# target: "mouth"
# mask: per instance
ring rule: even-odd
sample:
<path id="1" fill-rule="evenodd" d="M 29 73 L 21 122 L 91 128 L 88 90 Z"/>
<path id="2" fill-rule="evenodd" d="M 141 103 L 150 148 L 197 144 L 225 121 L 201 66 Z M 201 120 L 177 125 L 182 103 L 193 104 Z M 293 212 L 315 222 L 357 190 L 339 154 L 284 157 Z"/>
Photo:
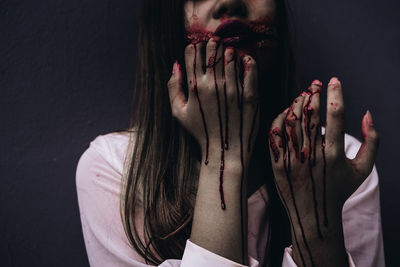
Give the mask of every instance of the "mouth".
<path id="1" fill-rule="evenodd" d="M 236 19 L 226 20 L 220 25 L 217 28 L 214 32 L 206 31 L 198 29 L 193 29 L 187 33 L 187 40 L 192 43 L 207 41 L 214 36 L 218 36 L 226 46 L 232 46 L 239 49 L 250 49 L 259 48 L 265 45 L 266 43 L 277 40 L 276 30 L 268 18 L 263 18 L 258 20 L 247 23 Z"/>

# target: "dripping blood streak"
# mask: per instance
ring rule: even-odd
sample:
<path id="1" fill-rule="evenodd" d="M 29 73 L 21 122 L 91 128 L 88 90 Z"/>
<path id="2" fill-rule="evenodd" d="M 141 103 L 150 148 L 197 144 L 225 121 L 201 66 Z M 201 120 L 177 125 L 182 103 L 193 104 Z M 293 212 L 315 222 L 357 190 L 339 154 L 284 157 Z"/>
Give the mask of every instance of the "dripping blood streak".
<path id="1" fill-rule="evenodd" d="M 243 101 L 244 83 L 240 83 L 240 81 L 238 81 L 238 75 L 236 65 L 237 67 L 236 56 L 235 58 L 235 71 L 237 95 L 238 105 L 240 112 L 240 127 L 239 131 L 240 143 L 240 157 L 242 170 L 241 177 L 240 196 L 240 200 L 241 222 L 241 230 L 242 252 L 242 262 L 245 262 L 245 238 L 247 238 L 244 233 L 245 233 L 244 227 L 243 204 L 242 197 L 243 199 L 243 194 L 244 172 L 245 172 L 244 165 L 243 144 Z M 241 87 L 241 91 L 239 96 L 239 94 L 239 83 Z"/>
<path id="2" fill-rule="evenodd" d="M 311 252 L 310 248 L 306 239 L 303 226 L 300 219 L 299 211 L 298 211 L 292 183 L 291 180 L 291 174 L 290 155 L 290 151 L 288 146 L 287 143 L 288 138 L 286 134 L 285 135 L 285 140 L 284 142 L 285 148 L 284 148 L 287 154 L 283 157 L 284 159 L 284 168 L 289 186 L 291 195 L 293 200 L 293 204 L 296 214 L 296 215 L 301 232 L 304 244 L 308 253 L 313 267 L 315 266 Z"/>
<path id="3" fill-rule="evenodd" d="M 320 92 L 318 92 L 312 93 L 314 92 L 309 92 L 309 98 L 307 103 L 304 108 L 304 114 L 306 117 L 306 132 L 309 143 L 309 151 L 308 160 L 309 170 L 312 186 L 313 198 L 314 206 L 314 210 L 317 227 L 317 231 L 318 235 L 321 240 L 323 239 L 322 233 L 320 227 L 318 209 L 318 204 L 316 198 L 316 187 L 315 182 L 312 171 L 313 165 L 312 159 L 311 158 L 313 153 L 316 154 L 316 150 L 312 151 L 311 134 L 311 117 L 313 112 L 313 108 L 309 105 L 311 105 L 313 95 Z M 315 154 L 314 157 L 315 159 Z"/>
<path id="4" fill-rule="evenodd" d="M 221 207 L 224 211 L 226 207 L 226 206 L 224 198 L 223 185 L 224 163 L 224 147 L 223 128 L 221 114 L 220 100 L 216 75 L 217 52 L 220 44 L 218 44 L 214 55 L 214 62 L 213 66 L 214 80 L 216 96 L 218 108 L 219 127 L 220 129 L 221 149 L 220 170 L 220 184 L 219 188 L 221 200 Z"/>
<path id="5" fill-rule="evenodd" d="M 316 127 L 317 131 L 317 134 L 315 134 L 314 141 L 314 147 L 313 149 L 314 153 L 313 153 L 314 155 L 313 159 L 312 166 L 315 166 L 316 164 L 316 145 L 317 141 L 318 133 L 321 133 L 321 127 L 319 123 Z"/>
<path id="6" fill-rule="evenodd" d="M 223 68 L 222 73 L 222 79 L 224 92 L 225 114 L 225 150 L 228 150 L 229 147 L 228 143 L 229 135 L 228 125 L 229 119 L 229 110 L 227 96 L 226 80 L 225 75 L 225 61 L 223 65 L 222 63 Z"/>
<path id="7" fill-rule="evenodd" d="M 279 128 L 277 127 L 273 128 L 275 129 L 271 129 L 269 136 L 269 141 L 271 150 L 274 155 L 274 158 L 275 162 L 278 162 L 280 154 L 279 151 L 279 149 L 276 143 L 275 142 L 273 135 L 280 136 L 281 136 L 281 133 Z"/>
<path id="8" fill-rule="evenodd" d="M 277 189 L 280 199 L 283 200 L 283 203 L 289 218 L 291 226 L 293 233 L 295 233 L 295 231 L 292 218 L 290 213 L 288 209 L 288 206 L 285 199 L 282 197 L 282 193 L 280 189 L 278 184 L 274 178 L 275 185 Z M 299 248 L 298 251 L 300 255 L 303 265 L 304 266 L 306 266 L 305 262 L 304 257 L 301 250 L 298 241 L 297 236 L 296 234 L 292 234 L 294 235 L 295 242 L 298 248 Z M 273 139 L 272 135 L 269 137 Z"/>
<path id="9" fill-rule="evenodd" d="M 237 77 L 238 74 L 237 65 L 236 55 L 235 58 L 235 65 L 234 67 L 236 79 L 236 87 L 237 99 L 238 109 L 242 108 L 239 106 L 241 106 L 240 99 L 239 94 L 240 96 L 239 87 L 238 75 Z"/>
<path id="10" fill-rule="evenodd" d="M 326 163 L 325 148 L 326 144 L 325 143 L 325 135 L 322 135 L 322 146 L 323 164 L 323 201 L 324 219 L 324 224 L 327 228 L 328 224 L 327 207 L 326 184 Z"/>
<path id="11" fill-rule="evenodd" d="M 300 159 L 300 152 L 297 134 L 296 129 L 296 121 L 298 121 L 299 120 L 293 110 L 293 107 L 291 107 L 289 113 L 290 118 L 286 120 L 286 124 L 289 129 L 290 135 L 290 139 L 292 143 L 296 158 L 299 159 Z"/>
<path id="12" fill-rule="evenodd" d="M 257 116 L 259 112 L 259 104 L 257 104 L 255 113 L 253 117 L 251 129 L 248 141 L 248 147 L 247 151 L 250 152 L 251 150 L 251 141 L 253 133 L 255 126 Z"/>
<path id="13" fill-rule="evenodd" d="M 279 154 L 279 149 L 277 144 L 275 143 L 274 136 L 279 136 L 279 142 L 282 143 L 282 135 L 281 131 L 279 127 L 274 127 L 276 128 L 271 129 L 269 135 L 269 142 L 271 150 L 273 153 L 275 162 L 278 162 L 280 153 Z M 282 193 L 278 184 L 274 178 L 275 185 L 280 198 L 282 201 L 288 215 L 293 233 L 295 233 L 294 229 L 293 220 L 289 211 L 287 203 L 285 199 L 284 197 L 283 199 Z M 299 249 L 299 253 L 304 267 L 305 266 L 306 266 L 305 262 L 304 257 L 301 250 Z M 297 247 L 300 248 L 299 245 L 296 234 L 294 234 L 294 236 Z M 283 147 L 283 144 L 280 146 Z"/>
<path id="14" fill-rule="evenodd" d="M 206 152 L 205 165 L 209 164 L 208 163 L 209 145 L 209 138 L 208 134 L 207 125 L 205 119 L 204 113 L 202 108 L 200 99 L 198 94 L 197 83 L 196 69 L 197 53 L 197 48 L 195 44 L 194 45 L 194 53 L 193 72 L 193 80 L 194 78 L 193 85 L 194 91 L 198 101 L 200 111 L 202 118 L 204 128 L 206 137 Z"/>

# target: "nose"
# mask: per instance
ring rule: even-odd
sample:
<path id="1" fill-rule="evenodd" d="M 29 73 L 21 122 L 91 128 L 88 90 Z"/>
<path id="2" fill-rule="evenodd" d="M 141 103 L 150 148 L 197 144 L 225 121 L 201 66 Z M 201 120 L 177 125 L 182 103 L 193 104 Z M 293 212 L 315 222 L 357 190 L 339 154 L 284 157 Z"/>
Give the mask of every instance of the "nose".
<path id="1" fill-rule="evenodd" d="M 243 0 L 218 0 L 214 8 L 213 14 L 212 14 L 214 19 L 219 19 L 225 17 L 233 17 L 244 18 L 246 17 L 248 12 L 247 7 Z"/>

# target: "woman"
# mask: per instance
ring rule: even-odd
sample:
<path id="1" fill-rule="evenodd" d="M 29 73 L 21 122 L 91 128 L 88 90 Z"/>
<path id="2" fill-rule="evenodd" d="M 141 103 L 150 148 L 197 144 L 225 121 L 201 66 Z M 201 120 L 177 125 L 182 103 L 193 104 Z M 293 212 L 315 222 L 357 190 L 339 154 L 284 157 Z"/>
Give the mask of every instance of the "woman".
<path id="1" fill-rule="evenodd" d="M 289 105 L 295 82 L 285 2 L 280 0 L 191 0 L 181 1 L 147 0 L 142 2 L 137 83 L 137 109 L 129 131 L 98 136 L 82 156 L 77 169 L 77 189 L 86 248 L 91 266 L 143 266 L 147 264 L 165 266 L 355 266 L 384 266 L 379 204 L 378 177 L 373 167 L 378 141 L 371 115 L 368 111 L 362 120 L 363 144 L 344 134 L 344 107 L 341 82 L 333 77 L 327 87 L 327 108 L 326 129 L 321 127 L 320 112 L 320 91 L 326 88 L 320 81 L 315 81 Z"/>

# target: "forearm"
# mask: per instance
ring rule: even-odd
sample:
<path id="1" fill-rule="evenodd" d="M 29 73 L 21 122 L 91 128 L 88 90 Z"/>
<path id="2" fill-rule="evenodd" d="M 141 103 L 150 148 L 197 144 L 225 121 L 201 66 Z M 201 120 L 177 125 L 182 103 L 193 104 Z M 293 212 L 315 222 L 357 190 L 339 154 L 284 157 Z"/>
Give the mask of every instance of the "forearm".
<path id="1" fill-rule="evenodd" d="M 221 207 L 221 198 L 219 190 L 220 184 L 220 159 L 218 154 L 214 157 L 210 157 L 208 165 L 201 164 L 200 174 L 191 235 L 190 240 L 196 244 L 215 253 L 238 263 L 247 264 L 247 213 L 246 184 L 245 179 L 242 184 L 242 171 L 240 161 L 233 160 L 233 161 L 226 160 L 223 176 L 223 191 L 226 207 L 224 211 Z M 241 186 L 243 191 L 240 194 Z M 244 249 L 242 251 L 242 245 L 244 245 Z M 242 243 L 242 234 L 244 238 Z M 242 218 L 244 224 L 242 226 Z M 241 254 L 244 250 L 244 255 Z"/>

